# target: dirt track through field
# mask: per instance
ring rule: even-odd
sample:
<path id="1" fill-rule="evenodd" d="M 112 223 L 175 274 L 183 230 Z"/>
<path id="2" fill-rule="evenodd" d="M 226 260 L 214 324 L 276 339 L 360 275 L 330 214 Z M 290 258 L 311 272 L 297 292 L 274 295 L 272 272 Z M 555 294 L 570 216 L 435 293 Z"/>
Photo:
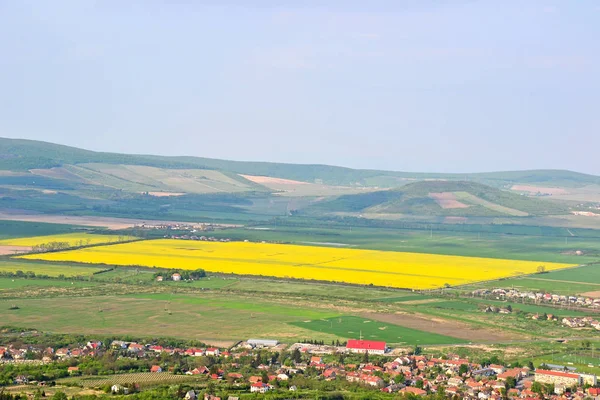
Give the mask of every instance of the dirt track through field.
<path id="1" fill-rule="evenodd" d="M 367 319 L 371 319 L 389 323 L 405 327 L 424 331 L 476 342 L 495 342 L 510 341 L 517 337 L 508 333 L 485 328 L 475 328 L 467 324 L 455 321 L 429 316 L 420 316 L 416 314 L 386 313 L 364 313 L 360 316 Z"/>

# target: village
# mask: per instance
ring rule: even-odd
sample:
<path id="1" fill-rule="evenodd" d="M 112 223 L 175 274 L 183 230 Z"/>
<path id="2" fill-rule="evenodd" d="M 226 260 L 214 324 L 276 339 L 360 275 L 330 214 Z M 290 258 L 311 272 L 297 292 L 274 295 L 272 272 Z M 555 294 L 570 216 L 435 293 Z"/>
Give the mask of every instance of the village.
<path id="1" fill-rule="evenodd" d="M 509 397 L 517 399 L 543 398 L 554 399 L 569 399 L 600 398 L 600 391 L 596 375 L 577 372 L 562 366 L 539 365 L 537 370 L 531 362 L 526 365 L 505 365 L 495 362 L 478 363 L 451 353 L 442 356 L 424 355 L 418 347 L 411 351 L 389 348 L 385 342 L 355 339 L 329 345 L 313 341 L 288 346 L 272 339 L 248 339 L 227 349 L 212 347 L 171 347 L 158 344 L 113 340 L 109 343 L 90 341 L 84 344 L 55 348 L 38 345 L 20 346 L 0 346 L 0 363 L 5 364 L 27 365 L 32 368 L 55 363 L 61 366 L 61 376 L 81 376 L 89 373 L 89 359 L 99 360 L 107 353 L 117 354 L 119 360 L 143 360 L 140 370 L 154 374 L 176 374 L 201 377 L 215 385 L 229 385 L 238 391 L 261 394 L 269 392 L 300 391 L 310 382 L 332 383 L 344 388 L 353 387 L 363 390 L 419 396 L 436 394 L 448 398 L 501 400 Z M 11 378 L 14 385 L 41 386 L 60 384 L 60 380 L 48 382 L 43 375 L 22 373 Z M 185 398 L 191 400 L 204 396 L 204 400 L 222 400 L 201 389 L 186 391 Z M 115 384 L 106 389 L 111 394 L 126 394 L 136 391 L 136 384 L 126 386 Z M 205 361 L 198 363 L 193 362 L 201 359 Z"/>
<path id="2" fill-rule="evenodd" d="M 600 308 L 600 298 L 561 295 L 544 292 L 533 292 L 529 291 L 523 292 L 516 289 L 509 289 L 497 288 L 495 289 L 478 289 L 471 292 L 473 296 L 488 298 L 494 298 L 498 300 L 511 299 L 511 300 L 528 301 L 534 303 L 544 303 L 565 306 L 570 306 Z"/>

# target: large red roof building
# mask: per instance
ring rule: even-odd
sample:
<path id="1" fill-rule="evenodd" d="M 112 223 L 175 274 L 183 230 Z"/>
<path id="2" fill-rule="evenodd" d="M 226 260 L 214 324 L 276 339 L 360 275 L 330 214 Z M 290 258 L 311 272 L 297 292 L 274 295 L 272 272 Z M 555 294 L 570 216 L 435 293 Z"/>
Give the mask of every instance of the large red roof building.
<path id="1" fill-rule="evenodd" d="M 349 351 L 356 353 L 363 353 L 367 352 L 371 354 L 384 354 L 386 350 L 386 343 L 381 341 L 377 341 L 361 340 L 349 339 L 345 348 Z"/>

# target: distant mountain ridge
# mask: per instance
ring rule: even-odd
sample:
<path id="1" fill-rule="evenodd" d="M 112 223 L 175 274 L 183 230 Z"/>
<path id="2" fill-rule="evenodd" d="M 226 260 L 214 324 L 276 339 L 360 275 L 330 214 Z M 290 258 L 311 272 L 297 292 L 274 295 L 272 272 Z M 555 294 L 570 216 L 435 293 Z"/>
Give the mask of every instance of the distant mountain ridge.
<path id="1" fill-rule="evenodd" d="M 437 180 L 473 181 L 497 187 L 505 187 L 516 184 L 521 184 L 578 187 L 587 185 L 600 184 L 600 177 L 576 172 L 561 170 L 540 170 L 461 174 L 437 173 L 418 173 L 376 170 L 354 169 L 336 166 L 236 161 L 184 156 L 174 156 L 138 155 L 98 152 L 45 142 L 20 139 L 0 138 L 0 170 L 27 173 L 31 170 L 41 170 L 85 164 L 101 164 L 141 166 L 172 170 L 197 169 L 219 171 L 242 185 L 250 183 L 238 175 L 263 176 L 330 185 L 390 188 L 401 186 L 414 181 L 431 179 Z M 253 185 L 254 190 L 260 187 Z"/>

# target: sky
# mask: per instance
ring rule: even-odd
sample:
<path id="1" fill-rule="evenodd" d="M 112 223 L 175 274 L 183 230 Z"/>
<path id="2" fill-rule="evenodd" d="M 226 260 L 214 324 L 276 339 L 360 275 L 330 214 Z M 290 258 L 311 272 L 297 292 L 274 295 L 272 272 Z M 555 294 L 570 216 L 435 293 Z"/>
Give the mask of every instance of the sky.
<path id="1" fill-rule="evenodd" d="M 226 159 L 329 164 L 360 168 L 436 172 L 473 172 L 549 168 L 600 174 L 600 1 L 588 0 L 369 0 L 170 0 L 116 1 L 0 0 L 0 137 L 42 140 L 95 150 L 143 154 L 184 155 Z"/>

